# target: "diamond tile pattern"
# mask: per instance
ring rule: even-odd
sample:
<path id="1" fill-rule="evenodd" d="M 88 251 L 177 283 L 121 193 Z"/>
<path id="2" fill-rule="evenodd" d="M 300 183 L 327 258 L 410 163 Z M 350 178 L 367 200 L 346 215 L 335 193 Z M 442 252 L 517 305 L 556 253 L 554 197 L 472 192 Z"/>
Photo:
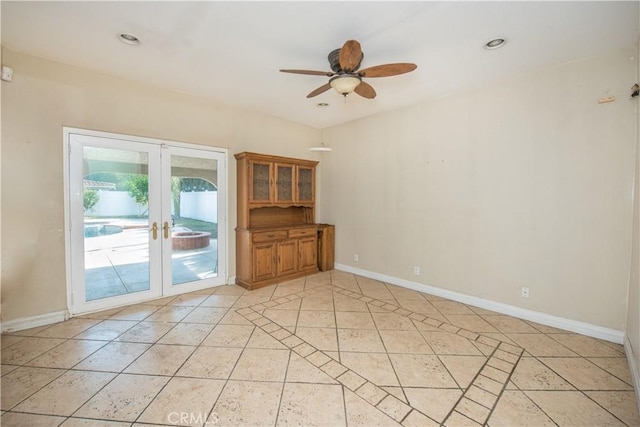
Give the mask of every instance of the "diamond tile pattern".
<path id="1" fill-rule="evenodd" d="M 640 419 L 628 365 L 622 346 L 575 334 L 340 271 L 330 271 L 252 291 L 235 286 L 225 286 L 78 317 L 62 323 L 2 336 L 1 424 L 9 426 L 53 425 L 76 426 L 207 425 L 252 426 L 298 425 L 311 426 L 515 426 L 640 425 Z"/>

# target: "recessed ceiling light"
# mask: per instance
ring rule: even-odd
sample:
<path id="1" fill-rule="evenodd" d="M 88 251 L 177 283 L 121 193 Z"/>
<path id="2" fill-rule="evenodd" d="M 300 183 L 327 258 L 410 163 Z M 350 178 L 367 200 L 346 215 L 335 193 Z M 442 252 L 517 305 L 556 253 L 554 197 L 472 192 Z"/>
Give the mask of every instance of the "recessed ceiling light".
<path id="1" fill-rule="evenodd" d="M 505 45 L 506 43 L 506 39 L 502 38 L 496 38 L 486 43 L 484 46 L 485 49 L 490 50 L 499 48 Z"/>
<path id="2" fill-rule="evenodd" d="M 123 33 L 118 36 L 120 40 L 124 43 L 131 45 L 138 45 L 141 43 L 140 42 L 139 38 L 134 35 L 127 33 Z"/>
<path id="3" fill-rule="evenodd" d="M 330 104 L 323 102 L 322 102 L 315 105 L 319 108 L 324 108 L 329 107 Z"/>

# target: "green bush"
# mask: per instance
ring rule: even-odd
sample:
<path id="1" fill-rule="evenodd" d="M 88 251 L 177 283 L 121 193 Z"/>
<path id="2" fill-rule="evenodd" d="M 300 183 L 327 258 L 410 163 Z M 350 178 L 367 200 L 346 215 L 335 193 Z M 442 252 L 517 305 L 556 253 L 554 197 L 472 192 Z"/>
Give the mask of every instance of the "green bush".
<path id="1" fill-rule="evenodd" d="M 83 192 L 83 204 L 84 210 L 85 212 L 92 209 L 98 203 L 99 199 L 99 193 L 95 190 L 89 189 L 85 189 Z"/>

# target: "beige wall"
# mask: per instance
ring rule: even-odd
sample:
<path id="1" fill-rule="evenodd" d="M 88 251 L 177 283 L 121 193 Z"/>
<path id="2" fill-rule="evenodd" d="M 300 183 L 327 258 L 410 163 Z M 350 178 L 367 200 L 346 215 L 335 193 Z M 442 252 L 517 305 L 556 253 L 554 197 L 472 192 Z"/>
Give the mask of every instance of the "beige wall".
<path id="1" fill-rule="evenodd" d="M 323 130 L 323 141 L 334 150 L 323 158 L 321 221 L 336 223 L 336 254 L 338 263 L 520 307 L 624 331 L 630 258 L 635 141 L 636 100 L 629 100 L 629 88 L 636 80 L 634 50 L 572 63 L 518 77 L 415 106 Z M 597 104 L 598 97 L 616 95 L 615 103 Z M 519 296 L 522 285 L 530 288 L 530 299 Z M 422 276 L 413 276 L 413 266 L 421 266 Z"/>
<path id="2" fill-rule="evenodd" d="M 14 67 L 14 82 L 2 84 L 2 250 L 3 260 L 2 283 L 2 317 L 4 321 L 33 316 L 66 309 L 63 179 L 63 155 L 62 126 L 68 126 L 141 136 L 153 137 L 218 147 L 229 148 L 229 276 L 235 275 L 235 243 L 234 238 L 236 195 L 234 153 L 246 150 L 313 159 L 307 148 L 320 143 L 320 132 L 315 129 L 259 114 L 215 104 L 192 97 L 4 50 L 2 64 Z"/>
<path id="3" fill-rule="evenodd" d="M 633 232 L 631 265 L 628 294 L 628 302 L 626 324 L 626 335 L 631 348 L 631 356 L 635 362 L 631 365 L 636 367 L 635 378 L 637 382 L 640 366 L 640 130 L 638 126 L 640 123 L 640 108 L 636 105 L 637 122 L 636 133 L 636 149 L 635 153 L 636 167 L 634 194 L 633 219 Z M 637 55 L 637 78 L 636 82 L 640 82 L 640 39 L 639 39 Z M 638 403 L 640 409 L 640 383 L 636 382 L 635 384 Z"/>
<path id="4" fill-rule="evenodd" d="M 634 327 L 624 318 L 627 296 L 638 295 L 637 286 L 627 294 L 631 240 L 632 192 L 634 173 L 636 102 L 628 99 L 628 89 L 636 78 L 634 52 L 621 52 L 605 58 L 596 58 L 541 71 L 402 110 L 331 128 L 322 132 L 323 141 L 334 150 L 318 156 L 320 167 L 318 221 L 337 224 L 337 262 L 470 295 L 620 330 Z M 65 287 L 62 125 L 230 148 L 230 153 L 248 150 L 312 159 L 306 147 L 320 143 L 320 131 L 297 124 L 4 50 L 2 62 L 15 68 L 14 82 L 2 84 L 2 316 L 4 321 L 66 309 Z M 230 235 L 230 276 L 235 274 L 233 230 L 235 223 L 235 164 L 230 154 L 229 173 Z M 597 104 L 598 96 L 616 95 L 615 103 Z M 532 289 L 528 301 L 519 297 L 521 285 Z M 413 276 L 413 265 L 422 267 L 422 276 Z M 359 253 L 360 262 L 353 262 L 353 253 Z"/>

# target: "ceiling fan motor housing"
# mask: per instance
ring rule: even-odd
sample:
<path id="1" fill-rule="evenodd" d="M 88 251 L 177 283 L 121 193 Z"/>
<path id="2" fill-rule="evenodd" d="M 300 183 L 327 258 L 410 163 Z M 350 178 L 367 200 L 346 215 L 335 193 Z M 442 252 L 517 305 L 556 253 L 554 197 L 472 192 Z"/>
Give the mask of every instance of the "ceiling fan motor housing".
<path id="1" fill-rule="evenodd" d="M 338 48 L 329 53 L 328 58 L 329 63 L 332 70 L 336 73 L 343 71 L 340 65 L 339 59 L 341 48 Z M 360 66 L 364 55 L 365 54 L 361 53 L 360 59 L 357 65 L 354 69 L 355 72 Z"/>

